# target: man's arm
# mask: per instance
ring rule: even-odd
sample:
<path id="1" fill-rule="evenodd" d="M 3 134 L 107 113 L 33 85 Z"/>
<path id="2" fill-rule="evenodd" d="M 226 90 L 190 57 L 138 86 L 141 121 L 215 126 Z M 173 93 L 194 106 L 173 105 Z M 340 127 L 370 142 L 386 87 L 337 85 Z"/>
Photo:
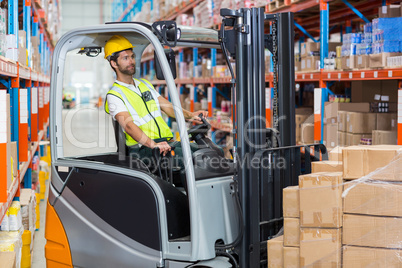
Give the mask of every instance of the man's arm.
<path id="1" fill-rule="evenodd" d="M 167 142 L 164 142 L 156 143 L 151 139 L 135 124 L 134 123 L 131 116 L 129 112 L 125 111 L 126 112 L 121 112 L 117 114 L 116 114 L 115 118 L 123 128 L 125 132 L 131 136 L 131 137 L 139 143 L 143 145 L 152 149 L 156 147 L 159 147 L 161 152 L 162 153 L 166 154 L 171 149 Z"/>
<path id="2" fill-rule="evenodd" d="M 171 103 L 163 97 L 159 95 L 158 100 L 159 101 L 161 108 L 161 110 L 166 113 L 169 117 L 175 118 L 174 109 L 172 103 Z M 193 113 L 184 109 L 182 109 L 183 111 L 184 118 L 188 120 L 195 121 L 198 123 L 202 123 L 201 119 L 198 116 L 201 112 L 205 118 L 208 117 L 208 112 L 200 110 Z"/>

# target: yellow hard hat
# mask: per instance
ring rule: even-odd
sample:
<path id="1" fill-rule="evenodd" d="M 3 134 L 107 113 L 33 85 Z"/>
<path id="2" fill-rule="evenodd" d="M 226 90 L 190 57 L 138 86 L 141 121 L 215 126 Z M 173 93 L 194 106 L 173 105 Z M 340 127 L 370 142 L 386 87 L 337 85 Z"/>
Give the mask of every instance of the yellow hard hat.
<path id="1" fill-rule="evenodd" d="M 113 54 L 113 53 L 122 51 L 128 49 L 135 47 L 124 37 L 120 35 L 114 35 L 108 40 L 104 48 L 105 55 L 105 59 L 109 59 L 107 58 Z"/>

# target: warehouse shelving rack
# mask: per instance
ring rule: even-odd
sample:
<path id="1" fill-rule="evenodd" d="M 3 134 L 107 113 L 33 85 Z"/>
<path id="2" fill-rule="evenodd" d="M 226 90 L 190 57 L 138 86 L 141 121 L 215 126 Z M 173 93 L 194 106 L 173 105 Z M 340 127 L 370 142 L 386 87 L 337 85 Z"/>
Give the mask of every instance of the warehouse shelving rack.
<path id="1" fill-rule="evenodd" d="M 50 58 L 54 45 L 51 34 L 46 27 L 46 13 L 38 0 L 33 1 L 29 0 L 20 1 L 22 5 L 18 6 L 19 0 L 8 0 L 8 34 L 15 34 L 18 41 L 19 20 L 23 20 L 23 29 L 27 34 L 26 43 L 28 51 L 27 56 L 30 60 L 31 56 L 30 40 L 31 36 L 38 36 L 40 41 L 39 44 L 39 50 L 41 57 L 41 72 L 33 71 L 28 60 L 28 67 L 18 62 L 15 62 L 0 56 L 0 82 L 2 86 L 0 90 L 5 91 L 10 94 L 11 135 L 11 141 L 17 141 L 17 154 L 18 172 L 16 178 L 7 190 L 7 164 L 5 160 L 0 163 L 0 223 L 13 200 L 19 200 L 20 190 L 20 183 L 24 178 L 24 188 L 32 188 L 31 176 L 32 172 L 32 158 L 37 155 L 40 147 L 39 143 L 43 138 L 47 136 L 47 129 L 49 122 L 49 95 L 50 73 Z M 1 150 L 0 154 L 6 158 L 7 152 L 6 141 L 2 140 L 0 146 Z M 30 136 L 27 129 L 30 128 Z"/>
<path id="2" fill-rule="evenodd" d="M 315 96 L 314 111 L 314 139 L 322 143 L 323 139 L 323 126 L 324 102 L 328 100 L 329 90 L 326 83 L 336 81 L 377 80 L 402 80 L 402 69 L 355 70 L 349 71 L 328 71 L 324 70 L 324 58 L 328 56 L 328 42 L 330 33 L 340 32 L 342 41 L 342 32 L 352 33 L 352 21 L 367 22 L 366 17 L 371 17 L 378 14 L 378 7 L 401 2 L 397 0 L 383 0 L 369 1 L 343 0 L 339 1 L 331 0 L 313 0 L 291 1 L 284 1 L 285 5 L 273 9 L 269 2 L 277 2 L 273 0 L 266 2 L 265 9 L 266 13 L 277 12 L 294 12 L 295 16 L 296 36 L 298 36 L 299 43 L 304 42 L 306 38 L 310 38 L 315 42 L 320 42 L 320 63 L 320 70 L 309 72 L 296 72 L 295 77 L 296 82 L 318 82 L 319 88 L 314 92 Z M 176 79 L 177 85 L 190 84 L 208 84 L 213 85 L 230 83 L 230 78 L 198 78 Z M 193 0 L 181 3 L 177 8 L 172 10 L 165 16 L 159 19 L 164 20 L 172 20 L 181 14 L 191 12 L 192 7 L 206 0 Z M 133 9 L 128 5 L 121 4 L 123 1 L 114 0 L 113 2 L 116 6 L 120 3 L 124 15 L 118 18 L 122 21 L 130 21 L 135 14 Z M 402 109 L 398 109 L 398 144 L 402 145 Z M 272 88 L 272 73 L 266 76 L 266 81 Z M 399 90 L 398 108 L 402 103 L 402 91 Z M 164 81 L 151 81 L 156 85 L 163 85 Z M 152 59 L 152 55 L 144 58 L 144 62 Z M 270 105 L 267 102 L 267 115 L 271 114 L 269 109 Z M 270 116 L 267 116 L 268 127 L 271 121 Z M 208 107 L 216 108 L 210 104 L 210 97 Z M 228 127 L 224 127 L 222 131 L 228 131 Z M 211 115 L 213 109 L 209 108 L 209 114 Z M 194 92 L 193 100 L 198 93 Z M 215 25 L 214 28 L 219 28 L 219 25 Z M 318 40 L 313 36 L 319 36 Z M 401 82 L 398 88 L 402 88 Z M 212 97 L 216 96 L 213 91 Z M 331 4 L 331 13 L 329 12 Z"/>

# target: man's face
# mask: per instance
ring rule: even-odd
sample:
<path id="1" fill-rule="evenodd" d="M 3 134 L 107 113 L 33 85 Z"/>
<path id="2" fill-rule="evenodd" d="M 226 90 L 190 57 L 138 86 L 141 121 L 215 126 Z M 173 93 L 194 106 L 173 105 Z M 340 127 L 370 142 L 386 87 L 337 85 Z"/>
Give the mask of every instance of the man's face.
<path id="1" fill-rule="evenodd" d="M 121 52 L 120 52 L 119 56 L 118 56 L 116 64 L 119 71 L 124 74 L 129 75 L 134 75 L 136 71 L 135 58 L 135 54 L 130 50 L 126 50 Z"/>

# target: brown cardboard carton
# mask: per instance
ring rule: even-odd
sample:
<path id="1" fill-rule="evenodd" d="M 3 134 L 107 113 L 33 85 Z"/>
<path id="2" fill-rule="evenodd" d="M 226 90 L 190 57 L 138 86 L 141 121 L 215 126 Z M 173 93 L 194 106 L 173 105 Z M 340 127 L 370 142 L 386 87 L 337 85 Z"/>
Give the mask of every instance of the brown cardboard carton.
<path id="1" fill-rule="evenodd" d="M 372 130 L 376 130 L 376 114 L 374 113 L 364 113 L 352 112 L 348 112 L 346 115 L 347 127 L 347 132 L 355 134 L 371 134 Z"/>
<path id="2" fill-rule="evenodd" d="M 362 246 L 388 248 L 402 248 L 401 238 L 402 234 L 402 218 L 385 217 L 361 215 L 354 215 L 344 214 L 343 241 L 344 245 Z"/>
<path id="3" fill-rule="evenodd" d="M 346 115 L 347 112 L 345 111 L 338 111 L 338 117 L 337 115 L 338 125 L 338 130 L 341 131 L 346 132 L 347 123 L 346 118 L 347 120 Z"/>
<path id="4" fill-rule="evenodd" d="M 343 177 L 346 179 L 353 179 L 363 177 L 365 174 L 365 160 L 367 159 L 366 148 L 365 146 L 350 146 L 352 147 L 348 147 L 344 148 L 342 152 L 343 156 Z"/>
<path id="5" fill-rule="evenodd" d="M 344 246 L 342 251 L 343 259 L 343 268 L 369 267 L 401 267 L 402 263 L 401 257 L 402 255 L 402 251 L 395 249 L 388 249 L 372 248 L 364 247 L 348 246 Z"/>
<path id="6" fill-rule="evenodd" d="M 328 51 L 332 51 L 336 52 L 336 47 L 341 46 L 342 46 L 342 43 L 338 42 L 328 42 Z"/>
<path id="7" fill-rule="evenodd" d="M 298 115 L 307 115 L 309 116 L 313 114 L 313 108 L 309 107 L 297 107 L 299 108 L 295 108 L 295 114 Z"/>
<path id="8" fill-rule="evenodd" d="M 397 114 L 395 113 L 377 113 L 376 116 L 376 130 L 385 130 L 389 131 L 392 130 L 396 130 L 397 124 Z"/>
<path id="9" fill-rule="evenodd" d="M 330 123 L 336 123 L 338 120 L 338 113 L 339 111 L 360 112 L 369 112 L 370 110 L 370 103 L 343 103 L 329 102 L 325 102 L 324 107 L 324 118 L 325 122 Z M 335 121 L 332 120 L 333 117 Z"/>
<path id="10" fill-rule="evenodd" d="M 357 67 L 356 64 L 356 57 L 355 55 L 351 55 L 349 56 L 345 56 L 341 57 L 341 62 L 343 71 L 344 70 L 349 70 L 353 69 Z"/>
<path id="11" fill-rule="evenodd" d="M 299 245 L 300 237 L 300 222 L 299 218 L 284 218 L 284 246 L 289 246 L 298 247 Z"/>
<path id="12" fill-rule="evenodd" d="M 342 172 L 343 170 L 343 165 L 341 161 L 316 161 L 311 163 L 312 167 L 312 173 L 325 172 Z"/>
<path id="13" fill-rule="evenodd" d="M 372 172 L 389 164 L 395 157 L 399 153 L 402 151 L 402 146 L 392 145 L 380 145 L 376 146 L 372 146 L 367 149 L 366 175 Z"/>
<path id="14" fill-rule="evenodd" d="M 368 181 L 366 182 L 361 182 L 357 183 L 353 182 L 346 183 L 344 186 L 343 200 L 344 208 L 343 206 L 344 213 L 359 214 L 382 216 L 402 217 L 402 183 L 393 183 L 377 181 L 372 182 Z"/>
<path id="15" fill-rule="evenodd" d="M 299 176 L 300 216 L 300 227 L 314 227 L 337 228 L 342 226 L 342 172 L 322 172 L 318 173 L 315 173 Z"/>
<path id="16" fill-rule="evenodd" d="M 341 263 L 341 229 L 305 228 L 301 228 L 300 233 L 300 267 L 340 267 Z"/>
<path id="17" fill-rule="evenodd" d="M 369 68 L 369 60 L 368 55 L 360 55 L 356 56 L 356 67 L 359 69 L 364 69 Z"/>
<path id="18" fill-rule="evenodd" d="M 342 162 L 342 151 L 343 147 L 340 147 L 338 146 L 336 147 L 329 152 L 329 161 L 337 161 Z M 343 169 L 342 170 L 343 172 Z"/>
<path id="19" fill-rule="evenodd" d="M 320 60 L 320 57 L 318 56 L 305 56 L 307 57 L 303 57 L 301 61 L 301 70 L 304 71 L 310 71 L 317 70 L 318 64 Z"/>
<path id="20" fill-rule="evenodd" d="M 361 144 L 361 140 L 364 139 L 370 139 L 372 138 L 372 134 L 358 134 L 346 133 L 346 146 L 352 146 Z"/>
<path id="21" fill-rule="evenodd" d="M 309 116 L 310 115 L 300 114 L 296 114 L 295 116 L 296 136 L 296 140 L 297 142 L 301 141 L 301 126 L 304 122 Z"/>
<path id="22" fill-rule="evenodd" d="M 311 52 L 316 52 L 320 51 L 320 43 L 318 42 L 303 42 L 305 43 L 301 43 L 301 49 L 300 53 L 301 57 L 311 56 Z"/>
<path id="23" fill-rule="evenodd" d="M 400 11 L 401 6 L 399 5 L 385 5 L 387 6 L 382 6 L 378 8 L 378 12 L 379 18 L 387 18 L 400 17 L 401 15 L 401 9 Z"/>
<path id="24" fill-rule="evenodd" d="M 283 216 L 288 218 L 291 217 L 298 218 L 299 216 L 299 206 L 300 208 L 299 201 L 299 187 L 297 186 L 290 186 L 283 189 Z"/>
<path id="25" fill-rule="evenodd" d="M 374 54 L 370 54 L 369 57 L 369 67 L 372 68 L 382 68 L 386 66 L 387 64 L 387 58 L 390 57 L 398 56 L 401 54 L 399 53 L 390 53 L 382 52 L 384 53 Z"/>
<path id="26" fill-rule="evenodd" d="M 346 146 L 346 132 L 337 131 L 339 132 L 337 132 L 338 136 L 338 145 L 341 146 Z"/>
<path id="27" fill-rule="evenodd" d="M 375 145 L 389 144 L 390 145 L 396 145 L 397 141 L 397 132 L 395 131 L 389 131 L 377 130 L 373 130 L 372 135 L 372 144 Z"/>
<path id="28" fill-rule="evenodd" d="M 314 124 L 308 123 L 303 123 L 301 126 L 301 139 L 302 143 L 307 144 L 315 143 L 314 142 Z"/>
<path id="29" fill-rule="evenodd" d="M 371 102 L 376 101 L 375 96 L 378 95 L 384 95 L 389 96 L 389 100 L 396 100 L 398 96 L 397 97 L 398 87 L 398 80 L 361 80 L 357 81 L 351 81 L 351 98 L 352 102 Z M 390 105 L 389 111 L 396 111 L 390 102 L 389 107 Z M 368 111 L 360 111 L 363 112 L 370 112 Z"/>
<path id="30" fill-rule="evenodd" d="M 287 268 L 299 268 L 300 266 L 300 251 L 299 247 L 284 247 L 283 250 L 283 257 L 284 261 L 283 262 L 284 266 L 282 267 Z"/>
<path id="31" fill-rule="evenodd" d="M 325 124 L 324 127 L 324 145 L 328 148 L 333 148 L 337 146 L 338 146 L 338 138 L 337 134 L 338 128 L 338 124 L 336 123 L 332 124 Z"/>
<path id="32" fill-rule="evenodd" d="M 275 238 L 268 240 L 267 245 L 268 263 L 268 267 L 277 268 L 282 268 L 283 266 L 283 236 L 280 236 Z"/>
<path id="33" fill-rule="evenodd" d="M 301 71 L 301 61 L 295 61 L 294 66 L 295 64 L 295 72 L 297 72 Z"/>
<path id="34" fill-rule="evenodd" d="M 4 268 L 16 268 L 16 253 L 14 252 L 0 252 L 0 259 L 1 267 Z"/>

